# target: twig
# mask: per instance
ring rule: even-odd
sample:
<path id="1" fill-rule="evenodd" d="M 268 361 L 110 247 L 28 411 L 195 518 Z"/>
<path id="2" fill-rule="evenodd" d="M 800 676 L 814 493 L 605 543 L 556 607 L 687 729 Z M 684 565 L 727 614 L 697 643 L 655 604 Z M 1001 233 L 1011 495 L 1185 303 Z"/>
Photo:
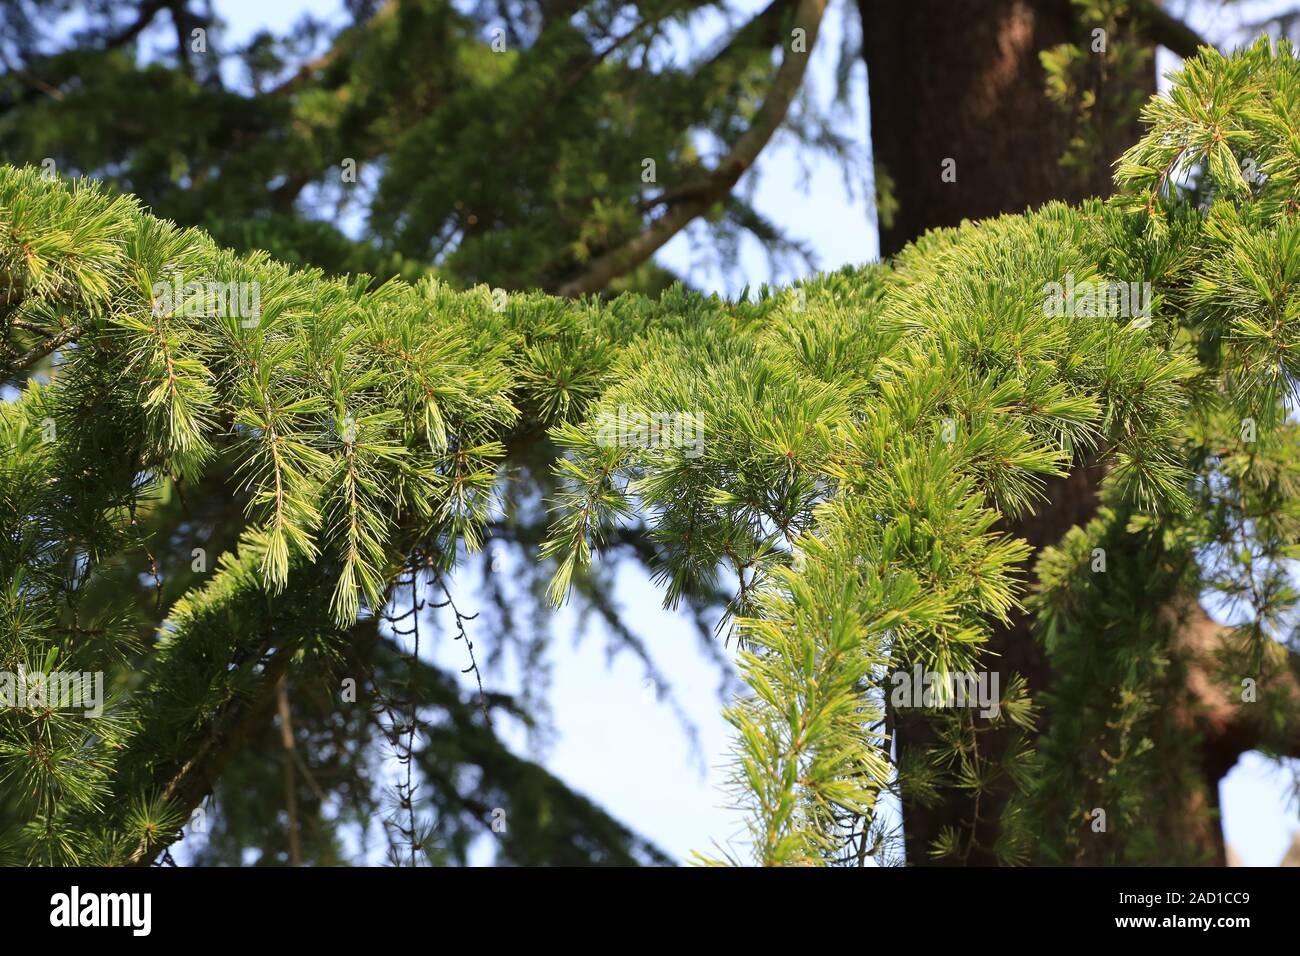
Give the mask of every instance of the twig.
<path id="1" fill-rule="evenodd" d="M 459 611 L 444 581 L 439 576 L 438 583 L 446 598 L 445 602 L 433 605 L 436 608 L 450 607 L 454 613 L 458 633 L 455 640 L 462 640 L 466 645 L 470 660 L 470 666 L 463 669 L 462 673 L 473 673 L 478 687 L 480 709 L 488 728 L 493 729 L 490 714 L 488 709 L 480 671 L 474 654 L 473 645 L 464 626 L 465 622 L 477 619 L 478 613 L 466 615 Z"/>
<path id="2" fill-rule="evenodd" d="M 277 685 L 277 707 L 280 721 L 281 741 L 286 755 L 285 774 L 286 807 L 288 819 L 289 864 L 294 867 L 300 867 L 302 863 L 296 793 L 296 762 L 292 759 L 295 753 L 294 739 L 290 719 L 290 712 L 286 676 L 282 676 Z"/>

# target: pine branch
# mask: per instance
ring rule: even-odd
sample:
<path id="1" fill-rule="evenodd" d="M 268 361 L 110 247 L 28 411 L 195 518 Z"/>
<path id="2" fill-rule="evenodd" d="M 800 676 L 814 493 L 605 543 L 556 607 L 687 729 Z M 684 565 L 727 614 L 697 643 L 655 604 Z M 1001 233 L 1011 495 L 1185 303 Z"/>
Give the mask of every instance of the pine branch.
<path id="1" fill-rule="evenodd" d="M 15 304 L 7 326 L 28 333 L 63 315 L 87 330 L 47 385 L 30 381 L 18 401 L 0 404 L 0 652 L 18 661 L 67 651 L 53 636 L 99 629 L 76 615 L 84 582 L 110 590 L 113 557 L 141 545 L 133 514 L 166 474 L 235 471 L 230 493 L 246 492 L 248 523 L 239 549 L 169 612 L 125 728 L 93 734 L 74 718 L 57 723 L 60 746 L 32 760 L 23 735 L 3 731 L 14 769 L 50 818 L 109 857 L 124 833 L 135 864 L 153 857 L 176 837 L 158 822 L 193 811 L 269 708 L 294 655 L 365 641 L 393 577 L 419 554 L 448 571 L 460 549 L 475 550 L 494 516 L 505 457 L 558 448 L 545 557 L 557 563 L 550 593 L 560 601 L 574 575 L 636 518 L 645 523 L 666 605 L 716 589 L 723 571 L 739 581 L 732 607 L 751 693 L 728 713 L 737 729 L 736 791 L 747 807 L 760 863 L 852 862 L 862 856 L 861 823 L 898 784 L 970 797 L 938 849 L 1017 863 L 1028 853 L 1017 803 L 998 812 L 991 789 L 1031 801 L 1044 780 L 1107 788 L 1126 780 L 1154 806 L 1193 766 L 1176 736 L 1154 757 L 1140 742 L 1166 727 L 1149 702 L 1175 680 L 1162 627 L 1126 626 L 1205 577 L 1252 609 L 1252 650 L 1297 602 L 1276 573 L 1300 534 L 1300 443 L 1285 415 L 1300 370 L 1300 332 L 1291 291 L 1300 287 L 1300 165 L 1295 157 L 1296 59 L 1288 44 L 1261 44 L 1228 58 L 1208 49 L 1186 63 L 1173 93 L 1148 105 L 1149 132 L 1121 163 L 1119 196 L 935 231 L 888 263 L 829 275 L 733 304 L 672 289 L 655 301 L 636 296 L 578 303 L 531 292 L 500 298 L 483 289 L 340 280 L 226 252 L 95 189 L 45 182 L 35 171 L 0 168 L 0 295 Z M 1045 779 L 1025 742 L 998 752 L 968 714 L 937 721 L 938 764 L 894 766 L 879 697 L 889 667 L 921 666 L 944 676 L 984 667 L 988 634 L 1020 613 L 1029 545 L 1002 530 L 1042 506 L 1045 480 L 1088 462 L 1105 472 L 1102 497 L 1123 505 L 1042 555 L 1035 611 L 1049 626 L 1063 694 L 1104 668 L 1108 692 L 1044 738 Z M 787 56 L 759 117 L 735 148 L 754 156 L 781 121 L 804 67 Z M 1113 280 L 1156 287 L 1144 315 L 1060 300 L 1051 287 L 1106 288 Z M 255 319 L 206 313 L 207 286 L 256 282 L 262 311 Z M 1134 573 L 1086 573 L 1095 540 L 1118 542 Z M 1287 752 L 1292 726 L 1238 728 L 1227 713 L 1223 731 Z M 1201 166 L 1196 198 L 1168 187 L 1184 157 Z M 1019 693 L 1003 696 L 1011 722 L 1028 735 L 1034 706 Z M 164 304 L 157 283 L 174 272 L 189 281 Z M 59 843 L 30 845 L 36 857 L 66 860 Z M 815 31 L 822 5 L 802 3 L 801 14 Z M 1213 554 L 1227 551 L 1227 572 L 1210 573 Z M 1116 773 L 1075 772 L 1087 760 Z"/>
<path id="2" fill-rule="evenodd" d="M 14 371 L 19 371 L 27 369 L 65 345 L 74 342 L 82 333 L 81 327 L 74 325 L 34 346 L 13 360 L 9 367 Z"/>

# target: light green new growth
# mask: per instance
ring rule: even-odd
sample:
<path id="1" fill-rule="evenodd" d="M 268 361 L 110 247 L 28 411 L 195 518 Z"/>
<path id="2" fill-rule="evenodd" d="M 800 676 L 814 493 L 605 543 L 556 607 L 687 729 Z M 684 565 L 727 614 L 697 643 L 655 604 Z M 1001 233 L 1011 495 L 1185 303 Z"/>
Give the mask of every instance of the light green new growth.
<path id="1" fill-rule="evenodd" d="M 1222 503 L 1250 494 L 1261 467 L 1287 472 L 1236 531 L 1259 567 L 1296 555 L 1295 438 L 1284 412 L 1300 362 L 1300 68 L 1290 50 L 1262 44 L 1227 59 L 1207 50 L 1146 110 L 1151 132 L 1120 162 L 1116 200 L 1044 209 L 926 235 L 891 264 L 843 270 L 733 304 L 671 289 L 661 299 L 574 300 L 391 282 L 379 288 L 224 252 L 199 232 L 179 230 L 88 184 L 46 183 L 35 170 L 0 169 L 0 361 L 6 381 L 57 351 L 53 377 L 0 406 L 0 670 L 54 659 L 69 669 L 107 670 L 116 699 L 106 720 L 46 709 L 0 713 L 0 782 L 21 789 L 32 810 L 26 829 L 2 835 L 16 858 L 49 863 L 149 861 L 166 847 L 221 773 L 221 749 L 299 655 L 339 647 L 386 602 L 392 580 L 418 555 L 449 569 L 460 547 L 478 548 L 512 444 L 544 428 L 565 453 L 556 464 L 563 488 L 541 556 L 556 563 L 552 597 L 563 601 L 573 575 L 630 515 L 648 519 L 667 607 L 696 585 L 726 580 L 748 695 L 727 710 L 736 731 L 734 789 L 750 820 L 752 846 L 719 855 L 770 864 L 818 864 L 897 843 L 882 801 L 899 787 L 884 696 L 886 673 L 919 665 L 941 675 L 980 670 L 986 635 L 1025 601 L 1028 548 L 999 522 L 1027 515 L 1043 500 L 1043 481 L 1089 463 L 1105 467 L 1105 500 L 1192 553 L 1223 538 Z M 144 675 L 126 672 L 131 619 L 79 620 L 76 593 L 120 547 L 140 547 L 135 509 L 220 467 L 247 508 L 242 545 L 168 613 Z M 1002 767 L 1024 798 L 1008 805 L 998 850 L 1010 862 L 1029 857 L 1030 808 L 1054 778 L 1025 747 Z M 1079 307 L 1060 315 L 1048 288 L 1150 283 L 1149 317 Z M 962 757 L 958 784 L 978 793 L 987 770 L 963 748 L 980 730 L 959 720 L 940 733 Z M 258 288 L 259 315 L 213 314 L 205 283 Z M 1261 621 L 1279 620 L 1294 598 L 1278 583 L 1252 596 Z M 1002 720 L 1028 729 L 1035 718 L 1020 686 L 1003 687 Z M 1072 575 L 1046 575 L 1037 602 L 1066 609 Z M 1065 655 L 1088 639 L 1062 614 L 1054 640 Z M 609 420 L 655 421 L 634 440 L 610 439 Z M 1178 580 L 1184 595 L 1211 579 L 1227 587 L 1231 568 Z M 667 413 L 703 429 L 698 443 L 663 425 Z M 1200 188 L 1190 200 L 1177 185 L 1194 168 Z M 902 768 L 924 789 L 935 767 Z M 1247 418 L 1259 432 L 1244 449 L 1237 426 Z M 968 837 L 952 833 L 938 852 L 958 853 Z"/>

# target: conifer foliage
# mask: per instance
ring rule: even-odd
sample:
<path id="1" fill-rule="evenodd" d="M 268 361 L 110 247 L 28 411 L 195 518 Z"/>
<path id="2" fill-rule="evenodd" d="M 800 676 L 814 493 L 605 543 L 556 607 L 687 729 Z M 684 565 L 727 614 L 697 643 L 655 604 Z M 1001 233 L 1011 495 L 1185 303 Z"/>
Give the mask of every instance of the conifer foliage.
<path id="1" fill-rule="evenodd" d="M 1186 803 L 1193 759 L 1169 702 L 1189 692 L 1176 612 L 1212 589 L 1249 609 L 1216 658 L 1213 679 L 1260 723 L 1272 753 L 1294 752 L 1300 725 L 1286 640 L 1295 599 L 1284 572 L 1300 541 L 1300 447 L 1288 416 L 1300 347 L 1300 64 L 1289 46 L 1263 43 L 1229 57 L 1204 50 L 1145 111 L 1149 132 L 1118 164 L 1118 197 L 930 232 L 890 263 L 831 273 L 734 303 L 682 291 L 600 300 L 333 277 L 222 249 L 202 232 L 178 228 L 87 182 L 48 181 L 37 169 L 0 169 L 0 374 L 19 392 L 0 407 L 0 666 L 13 673 L 104 672 L 111 699 L 100 717 L 41 703 L 0 712 L 0 780 L 20 798 L 25 821 L 0 836 L 11 859 L 43 863 L 148 863 L 176 841 L 285 675 L 298 670 L 331 688 L 414 570 L 445 572 L 480 546 L 506 462 L 528 436 L 548 430 L 558 486 L 540 559 L 554 563 L 551 598 L 562 602 L 584 568 L 635 518 L 647 522 L 667 606 L 718 584 L 734 588 L 728 611 L 748 692 L 727 710 L 735 731 L 734 792 L 750 819 L 751 842 L 704 852 L 702 861 L 812 864 L 900 858 L 896 796 L 956 790 L 970 797 L 968 822 L 945 830 L 930 853 L 959 862 L 980 848 L 1005 862 L 1158 860 L 1161 807 Z M 214 476 L 244 508 L 240 538 L 163 617 L 156 638 L 142 645 L 130 594 L 80 613 L 82 595 L 111 585 L 120 553 L 150 549 L 139 514 Z M 988 716 L 928 699 L 935 743 L 921 756 L 893 749 L 892 675 L 922 670 L 938 680 L 986 671 L 988 630 L 1028 604 L 1058 680 L 1043 700 L 1009 680 Z M 1027 544 L 1005 528 L 1043 501 L 1045 481 L 1085 464 L 1105 469 L 1100 516 L 1039 556 L 1031 593 Z M 1110 289 L 1150 288 L 1144 314 L 1116 307 Z M 48 382 L 27 373 L 48 355 L 56 357 Z"/>

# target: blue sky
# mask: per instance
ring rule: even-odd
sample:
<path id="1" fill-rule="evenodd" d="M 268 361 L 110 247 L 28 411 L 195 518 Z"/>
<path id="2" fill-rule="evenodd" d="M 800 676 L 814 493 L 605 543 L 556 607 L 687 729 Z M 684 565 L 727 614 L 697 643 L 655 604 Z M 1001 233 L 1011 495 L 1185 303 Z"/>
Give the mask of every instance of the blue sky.
<path id="1" fill-rule="evenodd" d="M 629 623 L 672 684 L 674 695 L 699 730 L 696 749 L 672 709 L 657 700 L 640 662 L 627 653 L 608 658 L 598 622 L 580 638 L 573 609 L 561 610 L 549 656 L 549 701 L 555 734 L 536 752 L 538 743 L 512 731 L 512 743 L 678 858 L 742 835 L 739 815 L 726 809 L 721 783 L 730 735 L 720 712 L 718 667 L 703 652 L 689 620 L 660 608 L 660 596 L 644 575 L 628 567 L 620 568 L 616 595 Z M 769 218 L 812 247 L 823 270 L 870 260 L 877 256 L 874 216 L 860 188 L 847 192 L 839 166 L 824 157 L 810 160 L 785 136 L 778 136 L 746 178 L 756 179 L 755 205 Z M 1259 756 L 1247 755 L 1221 785 L 1228 841 L 1248 865 L 1275 865 L 1297 827 L 1295 808 L 1287 804 L 1290 776 Z M 743 285 L 791 279 L 790 274 L 771 275 L 767 259 L 755 241 L 742 245 L 739 270 L 727 270 L 699 258 L 684 233 L 662 250 L 659 261 L 688 276 L 700 287 L 734 295 Z M 338 0 L 216 0 L 215 8 L 229 25 L 228 40 L 239 44 L 257 30 L 284 31 L 304 12 L 337 17 Z M 813 54 L 811 95 L 828 102 L 844 19 L 846 0 L 837 0 Z M 1218 3 L 1171 3 L 1175 14 L 1191 10 L 1190 20 L 1212 38 L 1223 36 L 1238 20 Z M 854 73 L 853 109 L 841 118 L 839 128 L 867 150 L 866 71 L 859 62 Z M 444 625 L 429 657 L 455 671 L 465 666 L 464 651 Z M 490 685 L 509 690 L 521 683 L 517 662 L 507 661 L 501 671 L 488 674 Z M 462 608 L 472 613 L 476 584 L 471 576 L 460 580 L 456 589 Z M 480 649 L 491 646 L 491 633 L 473 635 Z M 1174 58 L 1161 56 L 1161 70 L 1177 64 Z M 762 0 L 739 5 L 757 10 Z"/>

